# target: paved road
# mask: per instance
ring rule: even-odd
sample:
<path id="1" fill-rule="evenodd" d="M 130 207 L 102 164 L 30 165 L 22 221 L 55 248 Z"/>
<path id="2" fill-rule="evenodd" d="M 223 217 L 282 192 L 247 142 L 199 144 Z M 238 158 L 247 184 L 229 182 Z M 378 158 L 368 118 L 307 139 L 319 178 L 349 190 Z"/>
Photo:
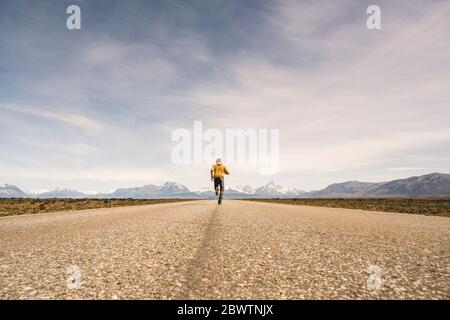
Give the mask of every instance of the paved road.
<path id="1" fill-rule="evenodd" d="M 220 207 L 212 201 L 197 201 L 155 205 L 0 218 L 0 299 L 20 298 L 43 299 L 63 298 L 102 299 L 173 299 L 194 298 L 199 299 L 222 298 L 287 299 L 422 298 L 450 299 L 450 218 L 313 207 L 239 201 L 227 201 Z M 380 289 L 374 277 L 378 267 L 381 272 Z"/>

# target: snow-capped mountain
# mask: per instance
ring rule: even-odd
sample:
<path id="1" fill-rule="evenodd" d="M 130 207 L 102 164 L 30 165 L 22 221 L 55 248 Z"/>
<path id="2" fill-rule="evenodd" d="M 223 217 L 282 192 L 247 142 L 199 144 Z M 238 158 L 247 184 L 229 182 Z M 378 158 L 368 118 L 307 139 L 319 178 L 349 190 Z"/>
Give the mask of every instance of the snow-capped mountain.
<path id="1" fill-rule="evenodd" d="M 122 188 L 118 189 L 112 193 L 104 195 L 105 197 L 116 198 L 138 198 L 136 199 L 154 198 L 171 197 L 169 198 L 178 197 L 184 197 L 188 198 L 190 194 L 194 195 L 195 194 L 183 185 L 179 184 L 175 182 L 167 182 L 160 186 L 154 185 L 145 185 L 141 187 L 127 188 Z"/>
<path id="2" fill-rule="evenodd" d="M 246 194 L 252 194 L 256 191 L 251 186 L 247 185 L 232 185 L 227 189 L 228 188 L 224 188 L 228 191 L 238 192 Z"/>
<path id="3" fill-rule="evenodd" d="M 303 194 L 304 192 L 300 190 L 292 188 L 285 188 L 281 186 L 277 185 L 272 181 L 267 183 L 263 186 L 256 189 L 248 185 L 230 185 L 229 187 L 225 186 L 224 198 L 233 198 L 237 199 L 242 198 L 252 198 L 275 197 L 284 198 L 293 197 L 297 197 Z M 211 184 L 211 187 L 202 189 L 196 192 L 196 196 L 203 198 L 211 198 L 215 196 L 213 188 Z"/>
<path id="4" fill-rule="evenodd" d="M 246 185 L 230 185 L 229 187 L 225 185 L 225 192 L 228 193 L 236 193 L 249 194 L 253 194 L 255 189 L 250 186 Z M 196 194 L 201 195 L 207 195 L 212 194 L 214 193 L 214 189 L 212 184 L 211 182 L 211 186 L 207 187 L 204 187 L 199 190 L 194 191 Z"/>
<path id="5" fill-rule="evenodd" d="M 26 195 L 26 193 L 21 190 L 17 187 L 13 185 L 5 184 L 1 185 L 0 186 L 0 198 L 16 198 L 25 197 Z"/>
<path id="6" fill-rule="evenodd" d="M 297 197 L 305 193 L 304 191 L 294 188 L 286 188 L 276 184 L 275 183 L 274 181 L 270 181 L 263 186 L 259 188 L 256 189 L 254 193 L 259 196 L 276 197 Z"/>
<path id="7" fill-rule="evenodd" d="M 34 197 L 39 198 L 76 198 L 74 199 L 81 198 L 87 198 L 91 196 L 89 195 L 79 191 L 68 189 L 63 189 L 57 188 L 57 189 L 50 191 L 38 194 L 35 194 Z"/>
<path id="8" fill-rule="evenodd" d="M 26 193 L 30 195 L 40 195 L 44 193 L 51 191 L 47 189 L 34 189 L 32 190 L 28 190 Z"/>
<path id="9" fill-rule="evenodd" d="M 158 187 L 160 192 L 162 193 L 169 194 L 175 194 L 189 192 L 191 191 L 188 188 L 181 184 L 174 182 L 165 182 L 164 184 Z"/>

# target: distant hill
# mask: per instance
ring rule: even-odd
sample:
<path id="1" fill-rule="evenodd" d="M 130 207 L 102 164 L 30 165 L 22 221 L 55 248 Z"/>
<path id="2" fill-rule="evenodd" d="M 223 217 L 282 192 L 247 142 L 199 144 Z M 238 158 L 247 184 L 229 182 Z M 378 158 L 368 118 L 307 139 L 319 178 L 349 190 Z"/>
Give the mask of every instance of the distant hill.
<path id="1" fill-rule="evenodd" d="M 352 181 L 342 183 L 332 184 L 321 190 L 304 193 L 304 197 L 311 198 L 324 198 L 347 197 L 407 197 L 430 196 L 450 196 L 450 174 L 433 173 L 430 174 L 385 182 L 376 183 Z"/>
<path id="2" fill-rule="evenodd" d="M 308 197 L 316 198 L 327 197 L 332 197 L 336 198 L 343 197 L 361 197 L 383 184 L 384 183 L 376 183 L 353 181 L 332 184 L 321 190 L 308 192 L 303 196 Z"/>
<path id="3" fill-rule="evenodd" d="M 369 197 L 383 197 L 387 196 L 391 197 L 402 196 L 450 196 L 450 174 L 431 173 L 431 174 L 403 179 L 395 180 L 381 184 L 375 188 L 369 190 L 362 196 Z"/>
<path id="4" fill-rule="evenodd" d="M 321 198 L 396 197 L 450 196 L 450 174 L 433 173 L 416 177 L 376 183 L 353 181 L 332 184 L 321 190 L 307 192 L 294 188 L 286 188 L 276 184 L 272 181 L 258 188 L 253 188 L 249 186 L 239 186 L 231 185 L 226 188 L 225 197 L 238 199 L 253 198 Z M 193 192 L 183 185 L 175 182 L 167 182 L 159 186 L 150 184 L 139 187 L 120 188 L 110 193 L 89 194 L 74 190 L 66 189 L 60 189 L 39 193 L 32 192 L 27 193 L 12 185 L 0 185 L 0 198 L 121 198 L 145 199 L 170 198 L 193 198 L 197 199 L 214 198 L 215 196 L 212 186 Z"/>

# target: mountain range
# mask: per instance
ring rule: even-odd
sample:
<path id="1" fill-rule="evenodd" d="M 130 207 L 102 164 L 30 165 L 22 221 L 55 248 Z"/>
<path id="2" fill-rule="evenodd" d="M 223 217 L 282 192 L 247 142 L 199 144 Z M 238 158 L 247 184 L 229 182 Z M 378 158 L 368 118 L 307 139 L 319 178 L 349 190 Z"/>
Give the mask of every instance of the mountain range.
<path id="1" fill-rule="evenodd" d="M 286 188 L 276 184 L 272 181 L 267 183 L 263 186 L 256 188 L 247 185 L 241 186 L 231 186 L 225 189 L 225 198 L 372 198 L 395 197 L 419 197 L 432 196 L 439 197 L 450 196 L 450 174 L 433 173 L 425 175 L 377 183 L 353 181 L 332 184 L 323 189 L 309 192 L 294 188 Z M 125 198 L 144 199 L 167 198 L 211 198 L 215 196 L 212 188 L 205 188 L 193 192 L 183 185 L 175 182 L 167 182 L 159 186 L 150 184 L 139 187 L 125 188 L 120 188 L 110 193 L 84 193 L 79 191 L 67 189 L 56 189 L 51 191 L 37 192 L 25 192 L 11 184 L 0 185 L 0 198 Z"/>
<path id="2" fill-rule="evenodd" d="M 420 176 L 415 176 L 404 179 L 400 179 L 384 182 L 375 183 L 354 181 L 332 184 L 321 190 L 308 192 L 306 197 L 313 198 L 360 197 L 365 198 L 369 197 L 373 198 L 394 197 L 398 197 L 445 196 L 450 196 L 450 174 L 433 173 Z"/>

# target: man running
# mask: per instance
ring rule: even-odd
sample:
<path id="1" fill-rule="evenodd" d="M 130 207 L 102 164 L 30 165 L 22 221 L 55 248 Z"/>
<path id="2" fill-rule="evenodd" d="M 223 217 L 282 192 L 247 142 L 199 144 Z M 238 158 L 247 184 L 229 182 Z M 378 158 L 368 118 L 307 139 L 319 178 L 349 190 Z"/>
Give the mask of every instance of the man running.
<path id="1" fill-rule="evenodd" d="M 228 175 L 230 174 L 228 169 L 223 165 L 222 160 L 221 158 L 218 158 L 215 165 L 213 165 L 210 171 L 211 173 L 211 181 L 214 181 L 215 195 L 219 195 L 218 204 L 220 205 L 222 202 L 223 195 L 224 189 L 224 174 Z"/>

